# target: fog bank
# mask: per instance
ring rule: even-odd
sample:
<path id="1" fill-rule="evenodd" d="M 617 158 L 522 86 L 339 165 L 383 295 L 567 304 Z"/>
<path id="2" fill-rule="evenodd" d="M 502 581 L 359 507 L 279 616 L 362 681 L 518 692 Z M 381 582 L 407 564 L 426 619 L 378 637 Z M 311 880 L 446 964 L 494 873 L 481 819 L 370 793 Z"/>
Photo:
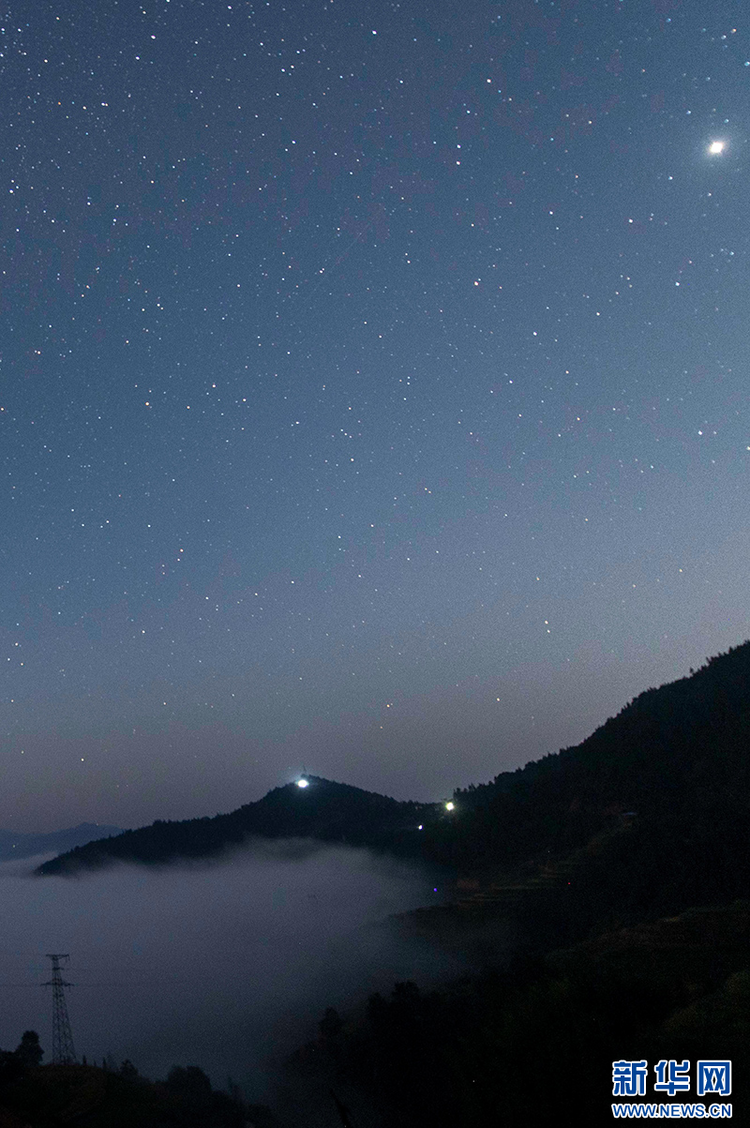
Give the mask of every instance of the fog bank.
<path id="1" fill-rule="evenodd" d="M 376 857 L 364 850 L 289 841 L 257 844 L 214 864 L 156 870 L 119 867 L 74 878 L 33 877 L 30 862 L 0 864 L 0 889 L 4 922 L 0 943 L 0 1049 L 13 1049 L 26 1029 L 37 1029 L 48 1062 L 52 1054 L 51 991 L 39 986 L 51 976 L 46 953 L 71 953 L 64 977 L 75 985 L 66 994 L 77 1057 L 99 1062 L 108 1054 L 118 1064 L 128 1057 L 147 1077 L 164 1077 L 173 1064 L 197 1064 L 208 1072 L 215 1086 L 224 1088 L 228 1074 L 242 1085 L 252 1100 L 264 1097 L 276 1061 L 312 1035 L 326 1005 L 341 1006 L 376 989 L 389 989 L 394 980 L 412 978 L 424 982 L 459 969 L 426 947 L 404 941 L 380 924 L 391 914 L 435 902 L 441 895 L 427 871 Z"/>

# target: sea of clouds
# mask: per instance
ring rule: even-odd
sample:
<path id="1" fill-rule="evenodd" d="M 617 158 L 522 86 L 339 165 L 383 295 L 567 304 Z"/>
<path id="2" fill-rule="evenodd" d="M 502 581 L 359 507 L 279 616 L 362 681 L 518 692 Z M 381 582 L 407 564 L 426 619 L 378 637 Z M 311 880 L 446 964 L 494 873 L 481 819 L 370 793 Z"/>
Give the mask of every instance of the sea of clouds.
<path id="1" fill-rule="evenodd" d="M 66 994 L 76 1053 L 100 1064 L 105 1056 L 118 1065 L 129 1058 L 146 1077 L 164 1078 L 172 1065 L 200 1065 L 220 1089 L 231 1075 L 251 1100 L 266 1099 L 282 1059 L 317 1032 L 317 1023 L 328 1004 L 344 1010 L 376 990 L 388 991 L 396 980 L 413 979 L 422 984 L 458 972 L 457 964 L 431 947 L 403 939 L 388 917 L 441 899 L 440 883 L 425 870 L 374 856 L 365 850 L 289 841 L 254 844 L 215 863 L 157 869 L 120 866 L 75 877 L 36 877 L 32 871 L 39 858 L 0 865 L 0 900 L 3 923 L 0 940 L 0 1049 L 14 1049 L 25 1029 L 37 1030 L 48 1061 L 52 1053 L 52 1004 L 50 988 L 41 988 L 52 972 L 47 953 L 70 953 L 64 977 L 74 985 Z"/>

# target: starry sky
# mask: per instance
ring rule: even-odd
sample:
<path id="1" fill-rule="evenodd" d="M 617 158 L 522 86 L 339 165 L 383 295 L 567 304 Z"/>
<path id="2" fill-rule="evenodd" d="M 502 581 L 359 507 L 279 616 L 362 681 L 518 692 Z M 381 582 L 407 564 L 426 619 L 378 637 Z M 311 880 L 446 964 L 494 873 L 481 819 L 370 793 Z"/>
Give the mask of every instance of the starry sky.
<path id="1" fill-rule="evenodd" d="M 25 0 L 2 8 L 0 156 L 0 662 L 0 826 L 46 831 L 87 819 L 127 826 L 229 810 L 306 770 L 402 798 L 435 799 L 578 741 L 644 688 L 673 679 L 747 637 L 750 287 L 748 216 L 750 49 L 747 13 L 739 0 L 394 1 Z"/>

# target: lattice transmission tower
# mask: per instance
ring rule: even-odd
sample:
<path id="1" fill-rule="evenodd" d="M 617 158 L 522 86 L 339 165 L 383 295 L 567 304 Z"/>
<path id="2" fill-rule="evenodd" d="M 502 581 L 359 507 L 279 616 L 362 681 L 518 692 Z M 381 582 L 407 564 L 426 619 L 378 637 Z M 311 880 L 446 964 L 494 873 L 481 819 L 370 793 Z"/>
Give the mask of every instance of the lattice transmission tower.
<path id="1" fill-rule="evenodd" d="M 53 1047 L 52 1058 L 53 1064 L 74 1064 L 76 1060 L 69 1018 L 66 1004 L 65 989 L 74 985 L 63 980 L 60 961 L 69 961 L 69 954 L 47 954 L 47 958 L 52 960 L 52 979 L 43 984 L 44 987 L 52 986 L 53 1012 Z"/>

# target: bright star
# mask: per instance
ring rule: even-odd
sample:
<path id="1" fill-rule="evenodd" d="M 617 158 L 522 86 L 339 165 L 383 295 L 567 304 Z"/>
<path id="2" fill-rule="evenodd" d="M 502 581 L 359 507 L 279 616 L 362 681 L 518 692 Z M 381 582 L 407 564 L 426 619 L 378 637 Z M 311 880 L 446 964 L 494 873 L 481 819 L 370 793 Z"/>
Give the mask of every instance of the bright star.
<path id="1" fill-rule="evenodd" d="M 720 140 L 712 141 L 709 147 L 708 152 L 712 155 L 716 155 L 720 154 L 724 151 L 725 147 L 725 142 Z"/>

